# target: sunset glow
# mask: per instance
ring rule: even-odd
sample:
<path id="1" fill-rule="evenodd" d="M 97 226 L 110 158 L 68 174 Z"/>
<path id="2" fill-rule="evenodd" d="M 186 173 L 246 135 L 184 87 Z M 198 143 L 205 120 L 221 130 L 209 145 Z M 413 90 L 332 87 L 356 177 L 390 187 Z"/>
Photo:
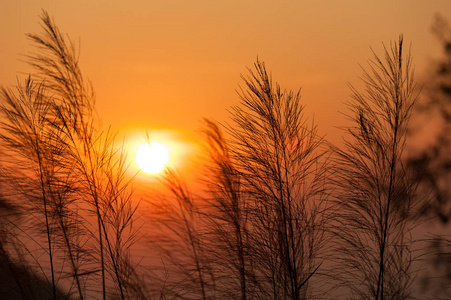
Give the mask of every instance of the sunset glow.
<path id="1" fill-rule="evenodd" d="M 0 299 L 155 299 L 317 299 L 331 300 L 362 299 L 451 299 L 451 119 L 451 0 L 319 1 L 87 1 L 22 0 L 4 2 L 0 11 L 1 44 L 0 91 L 0 251 Z"/>
<path id="2" fill-rule="evenodd" d="M 130 176 L 137 175 L 136 179 L 141 182 L 148 182 L 159 177 L 166 168 L 186 173 L 191 171 L 194 163 L 191 162 L 197 154 L 196 142 L 193 136 L 181 129 L 153 129 L 149 126 L 140 124 L 131 126 L 124 125 L 125 128 L 124 133 L 126 137 L 124 141 L 125 149 L 129 166 Z"/>
<path id="3" fill-rule="evenodd" d="M 169 162 L 169 152 L 167 148 L 163 145 L 159 143 L 147 143 L 140 146 L 137 152 L 136 157 L 136 161 L 138 165 L 142 171 L 148 174 L 157 174 L 162 172 Z"/>

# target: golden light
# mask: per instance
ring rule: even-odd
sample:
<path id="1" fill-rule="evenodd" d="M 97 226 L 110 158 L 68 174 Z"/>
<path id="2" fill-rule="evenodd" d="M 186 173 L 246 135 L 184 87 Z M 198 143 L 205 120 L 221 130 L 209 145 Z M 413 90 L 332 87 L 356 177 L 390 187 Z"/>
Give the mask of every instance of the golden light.
<path id="1" fill-rule="evenodd" d="M 186 131 L 179 129 L 147 129 L 148 125 L 139 124 L 127 127 L 123 126 L 124 137 L 124 144 L 128 159 L 127 162 L 130 167 L 128 170 L 130 176 L 135 176 L 137 182 L 145 183 L 147 187 L 149 183 L 161 183 L 158 179 L 162 174 L 166 168 L 179 171 L 184 174 L 185 178 L 188 178 L 193 169 L 198 170 L 198 165 L 194 163 L 198 148 L 197 140 L 198 136 Z M 155 144 L 155 150 L 151 150 Z"/>
<path id="2" fill-rule="evenodd" d="M 163 171 L 169 162 L 169 152 L 166 146 L 162 144 L 153 142 L 151 144 L 147 143 L 141 145 L 138 149 L 136 156 L 136 162 L 142 171 L 148 174 L 157 174 Z"/>

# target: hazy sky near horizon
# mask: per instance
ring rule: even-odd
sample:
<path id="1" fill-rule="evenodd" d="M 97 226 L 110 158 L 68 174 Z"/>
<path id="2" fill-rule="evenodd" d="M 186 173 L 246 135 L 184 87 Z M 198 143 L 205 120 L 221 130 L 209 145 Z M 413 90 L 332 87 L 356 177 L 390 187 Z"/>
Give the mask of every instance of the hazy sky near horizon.
<path id="1" fill-rule="evenodd" d="M 399 1 L 226 1 L 135 1 L 103 0 L 51 1 L 21 0 L 17 1 L 4 1 L 0 14 L 1 37 L 0 44 L 1 63 L 0 82 L 3 86 L 12 86 L 29 71 L 21 56 L 34 49 L 24 34 L 40 32 L 39 16 L 44 9 L 52 16 L 62 32 L 66 33 L 81 47 L 80 63 L 84 75 L 92 81 L 96 92 L 98 114 L 105 125 L 111 125 L 115 128 L 178 128 L 190 131 L 198 129 L 202 118 L 206 117 L 223 122 L 227 121 L 229 106 L 238 104 L 238 97 L 235 91 L 242 82 L 239 74 L 247 74 L 247 69 L 259 58 L 265 62 L 273 77 L 284 88 L 296 90 L 302 88 L 302 98 L 307 107 L 306 116 L 315 119 L 321 133 L 334 140 L 338 132 L 335 127 L 343 124 L 341 112 L 345 112 L 344 102 L 348 100 L 350 93 L 346 83 L 357 83 L 361 72 L 359 64 L 364 65 L 371 55 L 370 45 L 378 53 L 382 53 L 382 41 L 387 44 L 401 33 L 411 45 L 417 76 L 423 74 L 433 58 L 439 56 L 441 49 L 430 29 L 436 12 L 451 18 L 451 1 L 442 0 L 428 1 L 411 0 Z"/>

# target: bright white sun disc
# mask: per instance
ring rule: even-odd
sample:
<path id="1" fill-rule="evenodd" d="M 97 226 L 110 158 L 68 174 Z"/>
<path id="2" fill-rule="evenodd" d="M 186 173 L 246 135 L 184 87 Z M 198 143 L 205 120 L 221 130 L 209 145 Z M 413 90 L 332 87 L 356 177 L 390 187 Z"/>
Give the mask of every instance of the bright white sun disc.
<path id="1" fill-rule="evenodd" d="M 136 161 L 141 170 L 149 174 L 155 174 L 159 173 L 164 170 L 165 166 L 169 163 L 169 153 L 167 149 L 164 145 L 158 143 L 154 143 L 148 144 L 148 143 L 139 147 L 136 157 Z"/>

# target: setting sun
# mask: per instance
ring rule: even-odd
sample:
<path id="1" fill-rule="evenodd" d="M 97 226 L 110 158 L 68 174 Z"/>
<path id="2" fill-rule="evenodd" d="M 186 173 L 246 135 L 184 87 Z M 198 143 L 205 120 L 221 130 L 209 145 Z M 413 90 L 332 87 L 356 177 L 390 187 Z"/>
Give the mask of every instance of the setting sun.
<path id="1" fill-rule="evenodd" d="M 0 290 L 0 299 L 156 299 L 305 299 L 451 299 L 451 0 L 319 1 L 79 1 L 23 0 L 2 2 L 0 17 Z"/>
<path id="2" fill-rule="evenodd" d="M 137 152 L 136 157 L 136 161 L 138 165 L 142 171 L 148 174 L 156 174 L 162 172 L 168 163 L 169 161 L 169 152 L 167 148 L 163 145 L 159 143 L 153 143 L 149 144 L 147 143 L 140 146 Z"/>

